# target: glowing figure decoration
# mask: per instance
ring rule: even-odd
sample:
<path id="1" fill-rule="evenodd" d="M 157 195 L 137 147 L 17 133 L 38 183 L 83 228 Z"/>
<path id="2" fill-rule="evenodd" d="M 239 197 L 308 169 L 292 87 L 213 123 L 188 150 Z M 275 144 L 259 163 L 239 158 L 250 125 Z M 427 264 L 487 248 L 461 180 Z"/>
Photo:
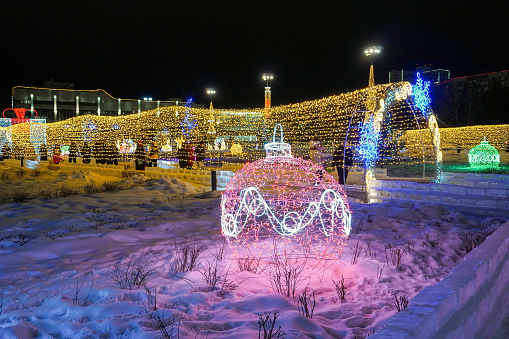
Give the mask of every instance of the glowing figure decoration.
<path id="1" fill-rule="evenodd" d="M 235 256 L 243 258 L 250 257 L 268 260 L 275 255 L 282 255 L 286 258 L 321 260 L 337 260 L 345 244 L 344 240 L 350 234 L 351 216 L 345 192 L 334 178 L 326 172 L 320 177 L 320 167 L 307 160 L 293 157 L 290 144 L 283 142 L 282 127 L 280 143 L 275 141 L 276 129 L 282 125 L 275 125 L 273 142 L 265 144 L 266 158 L 246 164 L 230 181 L 222 196 L 221 207 L 221 216 L 222 234 L 226 237 Z"/>
<path id="2" fill-rule="evenodd" d="M 172 148 L 173 150 L 171 143 L 170 145 L 170 141 L 169 138 L 166 142 L 166 144 L 161 147 L 161 150 L 164 152 L 172 152 Z"/>
<path id="3" fill-rule="evenodd" d="M 214 142 L 214 149 L 217 150 L 226 150 L 226 141 L 221 137 L 217 137 Z"/>
<path id="4" fill-rule="evenodd" d="M 123 139 L 121 144 L 119 139 L 116 143 L 117 148 L 121 154 L 133 154 L 136 148 L 136 143 L 130 138 L 126 139 Z"/>
<path id="5" fill-rule="evenodd" d="M 429 95 L 429 91 L 430 83 L 429 81 L 425 81 L 420 77 L 420 73 L 417 73 L 417 81 L 415 85 L 413 85 L 413 92 L 415 105 L 420 109 L 424 116 L 429 115 L 431 111 L 430 109 L 431 99 Z"/>
<path id="6" fill-rule="evenodd" d="M 178 138 L 174 139 L 175 145 L 176 143 L 176 148 L 178 149 L 182 147 L 184 143 L 184 141 L 185 141 L 183 137 Z"/>
<path id="7" fill-rule="evenodd" d="M 469 163 L 471 167 L 498 167 L 500 162 L 500 157 L 499 153 L 496 148 L 489 144 L 489 143 L 484 136 L 484 140 L 480 144 L 474 147 L 470 150 L 468 155 Z"/>

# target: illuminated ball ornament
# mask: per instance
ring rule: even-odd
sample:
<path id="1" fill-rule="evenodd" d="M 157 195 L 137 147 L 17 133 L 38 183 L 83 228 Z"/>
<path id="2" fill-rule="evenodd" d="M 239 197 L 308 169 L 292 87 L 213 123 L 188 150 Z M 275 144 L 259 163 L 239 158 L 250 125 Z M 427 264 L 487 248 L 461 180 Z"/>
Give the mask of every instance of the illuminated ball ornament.
<path id="1" fill-rule="evenodd" d="M 266 158 L 247 164 L 231 179 L 222 196 L 221 207 L 222 213 L 221 218 L 222 232 L 228 241 L 236 258 L 252 258 L 269 259 L 275 255 L 281 255 L 287 258 L 301 258 L 337 260 L 345 244 L 345 240 L 350 233 L 351 217 L 346 195 L 336 180 L 321 167 L 307 160 L 293 157 L 290 144 L 283 142 L 283 134 L 281 125 L 275 125 L 273 142 L 265 144 Z M 275 141 L 276 128 L 281 127 L 280 143 Z"/>
<path id="2" fill-rule="evenodd" d="M 499 153 L 496 148 L 489 144 L 489 143 L 484 136 L 484 140 L 480 144 L 476 146 L 471 149 L 468 155 L 469 163 L 471 167 L 498 167 L 500 161 L 500 157 Z"/>
<path id="3" fill-rule="evenodd" d="M 243 150 L 241 145 L 236 143 L 233 143 L 231 147 L 231 151 L 232 155 L 241 155 Z"/>

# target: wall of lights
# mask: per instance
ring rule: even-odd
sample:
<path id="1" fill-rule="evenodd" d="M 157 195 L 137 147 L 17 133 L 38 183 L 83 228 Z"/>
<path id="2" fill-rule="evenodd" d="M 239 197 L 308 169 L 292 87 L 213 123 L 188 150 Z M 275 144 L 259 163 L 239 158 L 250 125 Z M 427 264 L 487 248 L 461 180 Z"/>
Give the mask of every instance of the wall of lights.
<path id="1" fill-rule="evenodd" d="M 505 124 L 506 125 L 481 125 L 464 127 L 450 128 L 440 128 L 440 141 L 442 149 L 459 150 L 469 150 L 479 144 L 479 140 L 482 140 L 486 136 L 490 144 L 500 151 L 509 150 L 508 139 L 509 141 L 509 125 Z M 402 138 L 402 142 L 405 144 L 411 144 L 419 142 L 420 138 L 419 131 L 415 130 L 410 130 L 405 132 Z M 423 135 L 424 143 L 427 144 L 432 142 L 430 135 Z"/>
<path id="2" fill-rule="evenodd" d="M 316 137 L 321 139 L 328 152 L 332 153 L 333 145 L 342 140 L 347 140 L 347 146 L 354 151 L 354 166 L 364 166 L 364 157 L 359 150 L 359 143 L 363 126 L 369 116 L 373 115 L 373 128 L 378 130 L 378 156 L 376 160 L 376 166 L 400 164 L 422 164 L 425 152 L 425 162 L 434 164 L 436 160 L 432 135 L 402 140 L 405 131 L 417 129 L 429 131 L 428 120 L 416 107 L 412 95 L 412 86 L 407 82 L 383 84 L 342 94 L 305 102 L 272 107 L 267 115 L 265 108 L 238 110 L 214 110 L 186 107 L 170 106 L 130 115 L 114 116 L 81 115 L 62 121 L 46 124 L 46 141 L 48 145 L 67 145 L 74 140 L 80 148 L 86 140 L 91 146 L 100 142 L 121 144 L 129 140 L 135 141 L 144 140 L 145 144 L 155 139 L 168 152 L 163 156 L 174 157 L 178 147 L 186 140 L 195 143 L 206 139 L 209 144 L 208 156 L 235 159 L 235 161 L 252 162 L 264 157 L 263 145 L 268 142 L 267 132 L 280 122 L 285 126 L 286 140 L 292 144 L 294 155 L 307 158 L 309 150 L 309 140 Z M 30 134 L 18 134 L 17 141 L 22 148 L 29 143 Z M 0 135 L 9 135 L 16 134 L 14 127 L 0 127 Z M 231 150 L 232 145 L 240 145 L 242 153 L 237 146 Z"/>

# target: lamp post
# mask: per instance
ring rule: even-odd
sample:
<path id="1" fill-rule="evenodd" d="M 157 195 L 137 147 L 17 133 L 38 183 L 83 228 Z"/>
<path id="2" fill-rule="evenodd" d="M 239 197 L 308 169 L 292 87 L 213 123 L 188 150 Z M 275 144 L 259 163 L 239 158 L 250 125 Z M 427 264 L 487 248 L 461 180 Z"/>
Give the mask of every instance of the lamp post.
<path id="1" fill-rule="evenodd" d="M 262 76 L 263 80 L 266 81 L 265 94 L 265 108 L 267 109 L 271 108 L 271 88 L 269 85 L 269 81 L 272 80 L 273 80 L 274 76 L 272 73 L 264 73 Z"/>
<path id="2" fill-rule="evenodd" d="M 382 46 L 369 46 L 371 47 L 367 47 L 364 51 L 365 56 L 369 57 L 371 63 L 370 68 L 369 83 L 369 87 L 371 87 L 375 85 L 374 80 L 374 74 L 373 61 L 374 57 L 381 53 L 381 52 L 383 48 Z"/>
<path id="3" fill-rule="evenodd" d="M 207 90 L 206 91 L 210 98 L 210 104 L 209 109 L 213 109 L 212 99 L 212 95 L 216 93 L 214 89 L 212 88 L 207 88 Z"/>

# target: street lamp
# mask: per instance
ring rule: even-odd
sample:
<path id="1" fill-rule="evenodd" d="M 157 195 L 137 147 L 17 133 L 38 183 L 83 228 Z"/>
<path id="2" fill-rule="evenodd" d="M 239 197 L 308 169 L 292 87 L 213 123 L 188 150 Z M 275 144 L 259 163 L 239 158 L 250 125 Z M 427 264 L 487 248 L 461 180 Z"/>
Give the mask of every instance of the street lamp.
<path id="1" fill-rule="evenodd" d="M 383 48 L 380 46 L 372 46 L 367 48 L 366 48 L 364 52 L 366 56 L 374 56 L 378 54 L 382 51 Z"/>
<path id="2" fill-rule="evenodd" d="M 265 108 L 267 109 L 271 108 L 271 88 L 269 85 L 269 81 L 272 80 L 273 80 L 274 76 L 272 73 L 264 73 L 262 76 L 262 78 L 265 82 L 266 80 L 265 95 Z"/>
<path id="3" fill-rule="evenodd" d="M 267 86 L 269 86 L 269 80 L 273 80 L 274 77 L 272 73 L 264 73 L 262 76 L 263 80 L 267 82 Z"/>
<path id="4" fill-rule="evenodd" d="M 208 95 L 209 93 L 210 101 L 210 105 L 209 109 L 212 109 L 213 108 L 212 99 L 212 95 L 216 93 L 214 89 L 212 88 L 207 88 L 206 92 L 207 92 Z"/>
<path id="5" fill-rule="evenodd" d="M 369 83 L 369 87 L 375 86 L 374 85 L 374 76 L 373 59 L 379 54 L 380 54 L 384 47 L 380 46 L 369 46 L 371 47 L 367 47 L 364 51 L 365 56 L 369 57 L 371 63 L 370 68 Z"/>

